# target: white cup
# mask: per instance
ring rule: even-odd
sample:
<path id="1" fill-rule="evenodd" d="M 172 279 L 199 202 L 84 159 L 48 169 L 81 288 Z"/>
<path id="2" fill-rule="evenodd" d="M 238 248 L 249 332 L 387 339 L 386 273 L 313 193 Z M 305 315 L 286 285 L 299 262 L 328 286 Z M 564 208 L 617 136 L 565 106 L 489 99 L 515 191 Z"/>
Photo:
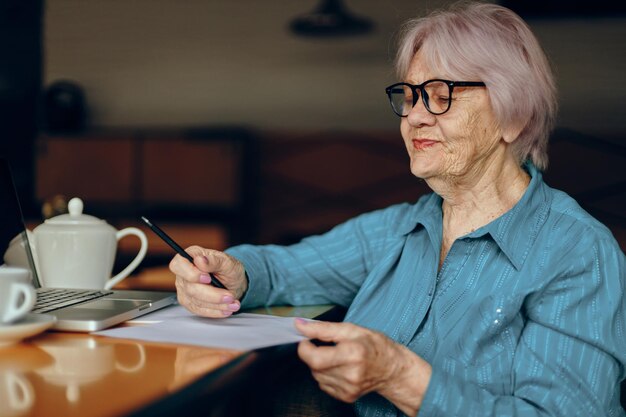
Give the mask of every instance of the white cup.
<path id="1" fill-rule="evenodd" d="M 31 311 L 36 301 L 36 292 L 30 280 L 30 271 L 24 268 L 2 266 L 0 269 L 0 325 L 13 323 L 23 317 Z"/>

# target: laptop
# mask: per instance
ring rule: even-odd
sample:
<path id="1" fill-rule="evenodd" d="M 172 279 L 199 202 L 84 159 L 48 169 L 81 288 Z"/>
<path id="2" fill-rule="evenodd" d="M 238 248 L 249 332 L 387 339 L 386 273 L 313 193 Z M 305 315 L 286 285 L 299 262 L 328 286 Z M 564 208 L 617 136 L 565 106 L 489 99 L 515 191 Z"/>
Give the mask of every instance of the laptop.
<path id="1" fill-rule="evenodd" d="M 4 262 L 4 255 L 13 239 L 21 239 L 23 244 L 17 246 L 25 251 L 20 258 L 26 260 L 24 266 L 30 270 L 32 282 L 37 292 L 37 302 L 31 313 L 49 314 L 55 316 L 57 320 L 52 329 L 63 331 L 88 332 L 101 330 L 170 305 L 176 302 L 176 294 L 171 292 L 123 290 L 85 290 L 54 288 L 42 288 L 40 279 L 29 244 L 23 216 L 8 162 L 0 157 L 0 268 Z"/>

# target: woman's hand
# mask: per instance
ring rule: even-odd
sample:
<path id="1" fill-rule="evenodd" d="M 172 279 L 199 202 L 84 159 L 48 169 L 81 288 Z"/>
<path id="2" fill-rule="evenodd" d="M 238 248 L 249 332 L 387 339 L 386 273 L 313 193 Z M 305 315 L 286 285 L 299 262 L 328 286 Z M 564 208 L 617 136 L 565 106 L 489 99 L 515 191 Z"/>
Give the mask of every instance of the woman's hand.
<path id="1" fill-rule="evenodd" d="M 208 317 L 227 317 L 240 308 L 239 301 L 247 289 L 247 280 L 244 267 L 239 261 L 223 252 L 202 248 L 198 246 L 191 246 L 185 250 L 195 259 L 193 264 L 181 256 L 177 254 L 169 264 L 169 268 L 176 276 L 176 283 L 177 295 L 179 303 L 192 312 L 198 315 Z M 213 273 L 227 289 L 221 289 L 210 285 L 211 281 L 209 273 Z"/>
<path id="2" fill-rule="evenodd" d="M 381 333 L 370 330 L 350 323 L 309 322 L 301 319 L 296 319 L 296 328 L 304 335 L 312 339 L 318 339 L 325 342 L 334 342 L 335 346 L 317 346 L 307 339 L 299 343 L 298 350 L 299 357 L 311 368 L 314 379 L 318 381 L 320 388 L 332 396 L 342 401 L 352 403 L 365 394 L 375 391 L 390 401 L 407 415 L 415 415 L 419 409 L 430 379 L 431 368 L 428 363 L 405 347 L 396 343 Z"/>

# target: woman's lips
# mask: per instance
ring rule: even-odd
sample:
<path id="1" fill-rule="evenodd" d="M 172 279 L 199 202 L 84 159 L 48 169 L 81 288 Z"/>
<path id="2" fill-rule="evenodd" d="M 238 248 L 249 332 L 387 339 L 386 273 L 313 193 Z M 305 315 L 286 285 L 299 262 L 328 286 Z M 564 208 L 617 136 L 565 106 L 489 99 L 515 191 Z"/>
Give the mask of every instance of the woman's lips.
<path id="1" fill-rule="evenodd" d="M 414 148 L 418 150 L 422 150 L 432 146 L 439 142 L 438 141 L 426 139 L 413 139 L 412 141 Z"/>

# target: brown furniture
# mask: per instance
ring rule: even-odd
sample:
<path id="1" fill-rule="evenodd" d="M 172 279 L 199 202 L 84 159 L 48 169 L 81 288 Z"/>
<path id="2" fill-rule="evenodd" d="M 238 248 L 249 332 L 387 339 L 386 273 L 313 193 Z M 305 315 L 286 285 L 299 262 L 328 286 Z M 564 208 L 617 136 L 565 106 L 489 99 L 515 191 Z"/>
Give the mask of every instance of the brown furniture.
<path id="1" fill-rule="evenodd" d="M 402 202 L 414 202 L 422 195 L 431 191 L 425 182 L 415 178 L 409 171 L 409 159 L 399 131 L 342 131 L 325 130 L 252 132 L 242 129 L 207 129 L 200 130 L 127 130 L 88 131 L 76 136 L 53 136 L 40 138 L 37 155 L 37 194 L 40 201 L 58 193 L 85 196 L 87 210 L 111 220 L 119 219 L 120 224 L 136 222 L 138 213 L 156 215 L 155 221 L 170 223 L 173 228 L 194 225 L 201 229 L 193 239 L 213 234 L 212 230 L 222 230 L 222 245 L 213 238 L 206 238 L 219 249 L 239 242 L 289 244 L 305 236 L 326 231 L 335 225 L 359 214 Z M 550 165 L 545 175 L 548 184 L 571 194 L 585 208 L 610 228 L 622 246 L 626 248 L 626 222 L 623 208 L 626 203 L 626 171 L 620 169 L 626 156 L 626 147 L 559 127 L 554 133 L 550 143 Z"/>
<path id="2" fill-rule="evenodd" d="M 94 130 L 75 135 L 42 136 L 38 139 L 36 157 L 36 199 L 40 204 L 61 194 L 66 200 L 77 196 L 84 200 L 86 213 L 102 218 L 119 228 L 131 225 L 139 225 L 139 216 L 146 216 L 172 233 L 195 239 L 193 243 L 203 243 L 219 249 L 249 239 L 254 233 L 256 225 L 255 190 L 255 137 L 250 130 L 234 127 L 214 127 L 199 129 L 144 129 Z M 157 240 L 151 239 L 146 265 L 163 263 L 165 252 Z M 126 251 L 133 253 L 133 244 L 125 242 L 120 249 L 123 255 Z M 195 234 L 188 233 L 193 229 Z"/>

